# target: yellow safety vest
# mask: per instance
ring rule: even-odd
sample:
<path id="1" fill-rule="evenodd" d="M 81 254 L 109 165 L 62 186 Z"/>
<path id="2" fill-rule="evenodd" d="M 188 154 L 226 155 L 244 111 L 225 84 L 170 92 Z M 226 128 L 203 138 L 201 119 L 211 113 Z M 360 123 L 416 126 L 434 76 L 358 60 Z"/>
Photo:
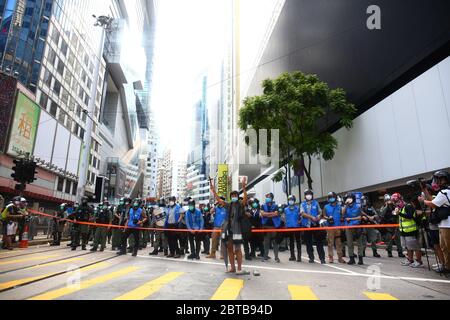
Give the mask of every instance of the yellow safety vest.
<path id="1" fill-rule="evenodd" d="M 414 213 L 414 215 L 413 219 L 409 219 L 400 216 L 400 231 L 404 233 L 409 233 L 414 232 L 418 230 L 418 227 L 415 220 L 414 219 L 416 217 L 416 213 Z M 405 206 L 401 211 L 401 212 L 404 216 L 406 213 Z"/>

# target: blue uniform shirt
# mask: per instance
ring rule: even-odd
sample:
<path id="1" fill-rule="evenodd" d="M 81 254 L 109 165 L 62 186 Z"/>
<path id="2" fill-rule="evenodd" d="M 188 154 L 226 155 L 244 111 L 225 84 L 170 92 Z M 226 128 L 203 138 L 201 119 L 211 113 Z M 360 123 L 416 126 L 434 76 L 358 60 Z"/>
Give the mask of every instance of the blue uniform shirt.
<path id="1" fill-rule="evenodd" d="M 131 228 L 136 228 L 140 227 L 139 225 L 134 223 L 134 220 L 141 220 L 142 213 L 142 209 L 140 208 L 136 210 L 132 208 L 129 211 L 129 217 L 127 226 Z"/>
<path id="2" fill-rule="evenodd" d="M 346 209 L 344 216 L 345 220 L 347 218 L 355 218 L 360 216 L 361 214 L 361 209 L 360 205 L 356 204 L 354 204 L 350 207 L 349 205 Z M 356 220 L 353 220 L 349 223 L 345 222 L 347 226 L 360 225 L 360 221 Z"/>
<path id="3" fill-rule="evenodd" d="M 297 206 L 292 207 L 292 209 L 289 205 L 289 207 L 285 208 L 286 222 L 286 228 L 299 228 L 300 226 L 299 222 L 300 218 L 300 208 Z"/>
<path id="4" fill-rule="evenodd" d="M 278 216 L 270 218 L 263 217 L 262 220 L 262 225 L 267 225 L 269 219 L 272 219 L 273 225 L 276 227 L 274 228 L 279 228 L 281 225 L 281 218 Z M 262 210 L 267 213 L 271 212 L 275 212 L 278 211 L 278 205 L 274 203 L 272 203 L 271 206 L 265 204 L 262 206 Z"/>
<path id="5" fill-rule="evenodd" d="M 341 215 L 342 207 L 338 204 L 337 204 L 334 206 L 330 204 L 327 204 L 324 208 L 325 213 L 327 217 L 333 217 L 334 221 L 334 225 L 331 226 L 340 226 L 342 225 L 341 220 Z"/>
<path id="6" fill-rule="evenodd" d="M 203 230 L 204 224 L 204 220 L 202 212 L 199 209 L 195 209 L 194 213 L 189 210 L 186 213 L 186 224 L 188 229 L 191 230 Z"/>
<path id="7" fill-rule="evenodd" d="M 217 207 L 215 208 L 214 221 L 214 227 L 217 228 L 221 228 L 225 220 L 227 215 L 227 211 L 225 207 Z"/>

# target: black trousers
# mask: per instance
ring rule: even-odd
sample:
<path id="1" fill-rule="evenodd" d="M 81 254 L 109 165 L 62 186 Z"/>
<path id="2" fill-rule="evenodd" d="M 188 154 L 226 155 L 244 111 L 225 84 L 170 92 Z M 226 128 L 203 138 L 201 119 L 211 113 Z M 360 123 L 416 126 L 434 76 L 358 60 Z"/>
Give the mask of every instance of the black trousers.
<path id="1" fill-rule="evenodd" d="M 190 246 L 190 251 L 192 256 L 199 257 L 201 249 L 201 243 L 203 239 L 203 235 L 199 233 L 193 233 L 195 234 L 189 233 L 188 237 Z"/>
<path id="2" fill-rule="evenodd" d="M 251 241 L 251 232 L 242 232 L 243 240 L 243 244 L 245 257 L 249 257 L 250 255 Z"/>
<path id="3" fill-rule="evenodd" d="M 54 232 L 53 230 L 53 244 L 58 245 L 60 245 L 62 234 L 62 232 L 59 232 L 55 230 Z"/>
<path id="4" fill-rule="evenodd" d="M 178 233 L 174 231 L 166 231 L 166 235 L 168 240 L 168 244 L 170 253 L 170 255 L 175 255 L 179 253 L 178 240 Z M 167 229 L 171 229 L 175 230 L 178 229 L 178 225 L 176 224 L 168 224 L 166 228 Z"/>
<path id="5" fill-rule="evenodd" d="M 301 258 L 302 249 L 301 238 L 302 235 L 301 232 L 290 232 L 286 235 L 289 239 L 289 247 L 291 255 L 291 257 L 295 257 L 295 244 L 297 248 L 297 253 L 299 258 Z"/>
<path id="6" fill-rule="evenodd" d="M 122 253 L 126 253 L 127 247 L 127 241 L 130 235 L 132 235 L 134 239 L 133 254 L 135 254 L 138 252 L 139 244 L 139 229 L 131 228 L 126 228 L 122 235 L 121 244 L 121 251 Z"/>
<path id="7" fill-rule="evenodd" d="M 256 257 L 256 251 L 259 250 L 261 255 L 264 256 L 264 246 L 263 242 L 264 236 L 262 233 L 251 233 L 250 238 L 250 243 L 251 251 L 250 255 L 254 257 Z"/>
<path id="8" fill-rule="evenodd" d="M 317 250 L 319 257 L 320 260 L 323 261 L 325 260 L 324 241 L 326 237 L 326 232 L 322 231 L 307 231 L 309 232 L 304 232 L 303 239 L 305 243 L 307 248 L 307 252 L 310 260 L 314 260 L 315 259 L 313 245 L 314 241 L 316 242 Z"/>
<path id="9" fill-rule="evenodd" d="M 208 254 L 210 253 L 211 243 L 211 234 L 203 234 L 203 239 L 202 239 L 204 251 Z"/>

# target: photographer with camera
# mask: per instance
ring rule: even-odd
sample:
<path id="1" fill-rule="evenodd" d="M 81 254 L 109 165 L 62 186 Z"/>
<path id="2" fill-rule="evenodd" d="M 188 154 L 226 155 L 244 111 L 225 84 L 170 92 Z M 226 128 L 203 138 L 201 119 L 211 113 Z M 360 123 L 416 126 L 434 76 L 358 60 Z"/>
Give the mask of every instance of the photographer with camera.
<path id="1" fill-rule="evenodd" d="M 439 192 L 433 200 L 426 187 L 422 188 L 425 196 L 419 196 L 418 200 L 434 210 L 430 218 L 430 223 L 439 224 L 440 245 L 444 256 L 444 267 L 442 271 L 445 273 L 450 273 L 450 173 L 443 170 L 436 172 L 433 176 L 432 185 L 433 191 Z"/>
<path id="2" fill-rule="evenodd" d="M 327 221 L 330 227 L 337 227 L 341 226 L 341 214 L 342 208 L 338 201 L 338 195 L 334 192 L 330 192 L 328 195 L 328 204 L 324 208 L 324 217 Z M 342 242 L 341 235 L 341 230 L 337 229 L 335 230 L 328 230 L 327 233 L 328 247 L 329 263 L 332 264 L 334 263 L 334 245 L 336 245 L 336 249 L 339 263 L 346 264 L 346 262 L 343 258 Z"/>
<path id="3" fill-rule="evenodd" d="M 407 260 L 401 262 L 401 265 L 413 268 L 419 268 L 423 266 L 422 257 L 422 253 L 418 238 L 419 238 L 419 226 L 417 222 L 418 220 L 416 208 L 412 202 L 406 202 L 398 192 L 392 195 L 391 199 L 395 207 L 393 214 L 399 217 L 400 231 L 402 246 L 406 248 L 407 252 Z M 414 253 L 417 259 L 414 261 Z"/>
<path id="4" fill-rule="evenodd" d="M 383 237 L 387 245 L 388 258 L 393 258 L 392 250 L 394 241 L 397 247 L 398 257 L 405 258 L 402 247 L 400 237 L 400 233 L 398 228 L 385 228 Z M 384 204 L 380 211 L 381 224 L 399 224 L 398 216 L 392 214 L 394 213 L 395 207 L 391 199 L 391 195 L 387 193 L 384 197 Z"/>

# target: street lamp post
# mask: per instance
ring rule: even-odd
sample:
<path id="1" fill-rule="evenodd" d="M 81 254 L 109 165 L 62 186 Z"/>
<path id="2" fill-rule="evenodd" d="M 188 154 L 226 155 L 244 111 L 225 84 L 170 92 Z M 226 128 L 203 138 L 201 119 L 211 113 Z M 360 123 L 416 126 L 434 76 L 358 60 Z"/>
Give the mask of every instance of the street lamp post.
<path id="1" fill-rule="evenodd" d="M 95 110 L 95 106 L 99 76 L 101 63 L 107 30 L 110 30 L 114 18 L 107 16 L 96 17 L 94 14 L 93 16 L 96 20 L 94 26 L 99 26 L 102 28 L 101 39 L 98 51 L 95 65 L 94 76 L 90 94 L 90 98 L 87 113 L 87 121 L 81 156 L 80 168 L 76 199 L 78 203 L 81 203 L 81 198 L 85 195 L 85 191 L 87 183 L 87 174 L 89 166 L 89 160 L 91 145 L 93 122 L 93 117 Z"/>

